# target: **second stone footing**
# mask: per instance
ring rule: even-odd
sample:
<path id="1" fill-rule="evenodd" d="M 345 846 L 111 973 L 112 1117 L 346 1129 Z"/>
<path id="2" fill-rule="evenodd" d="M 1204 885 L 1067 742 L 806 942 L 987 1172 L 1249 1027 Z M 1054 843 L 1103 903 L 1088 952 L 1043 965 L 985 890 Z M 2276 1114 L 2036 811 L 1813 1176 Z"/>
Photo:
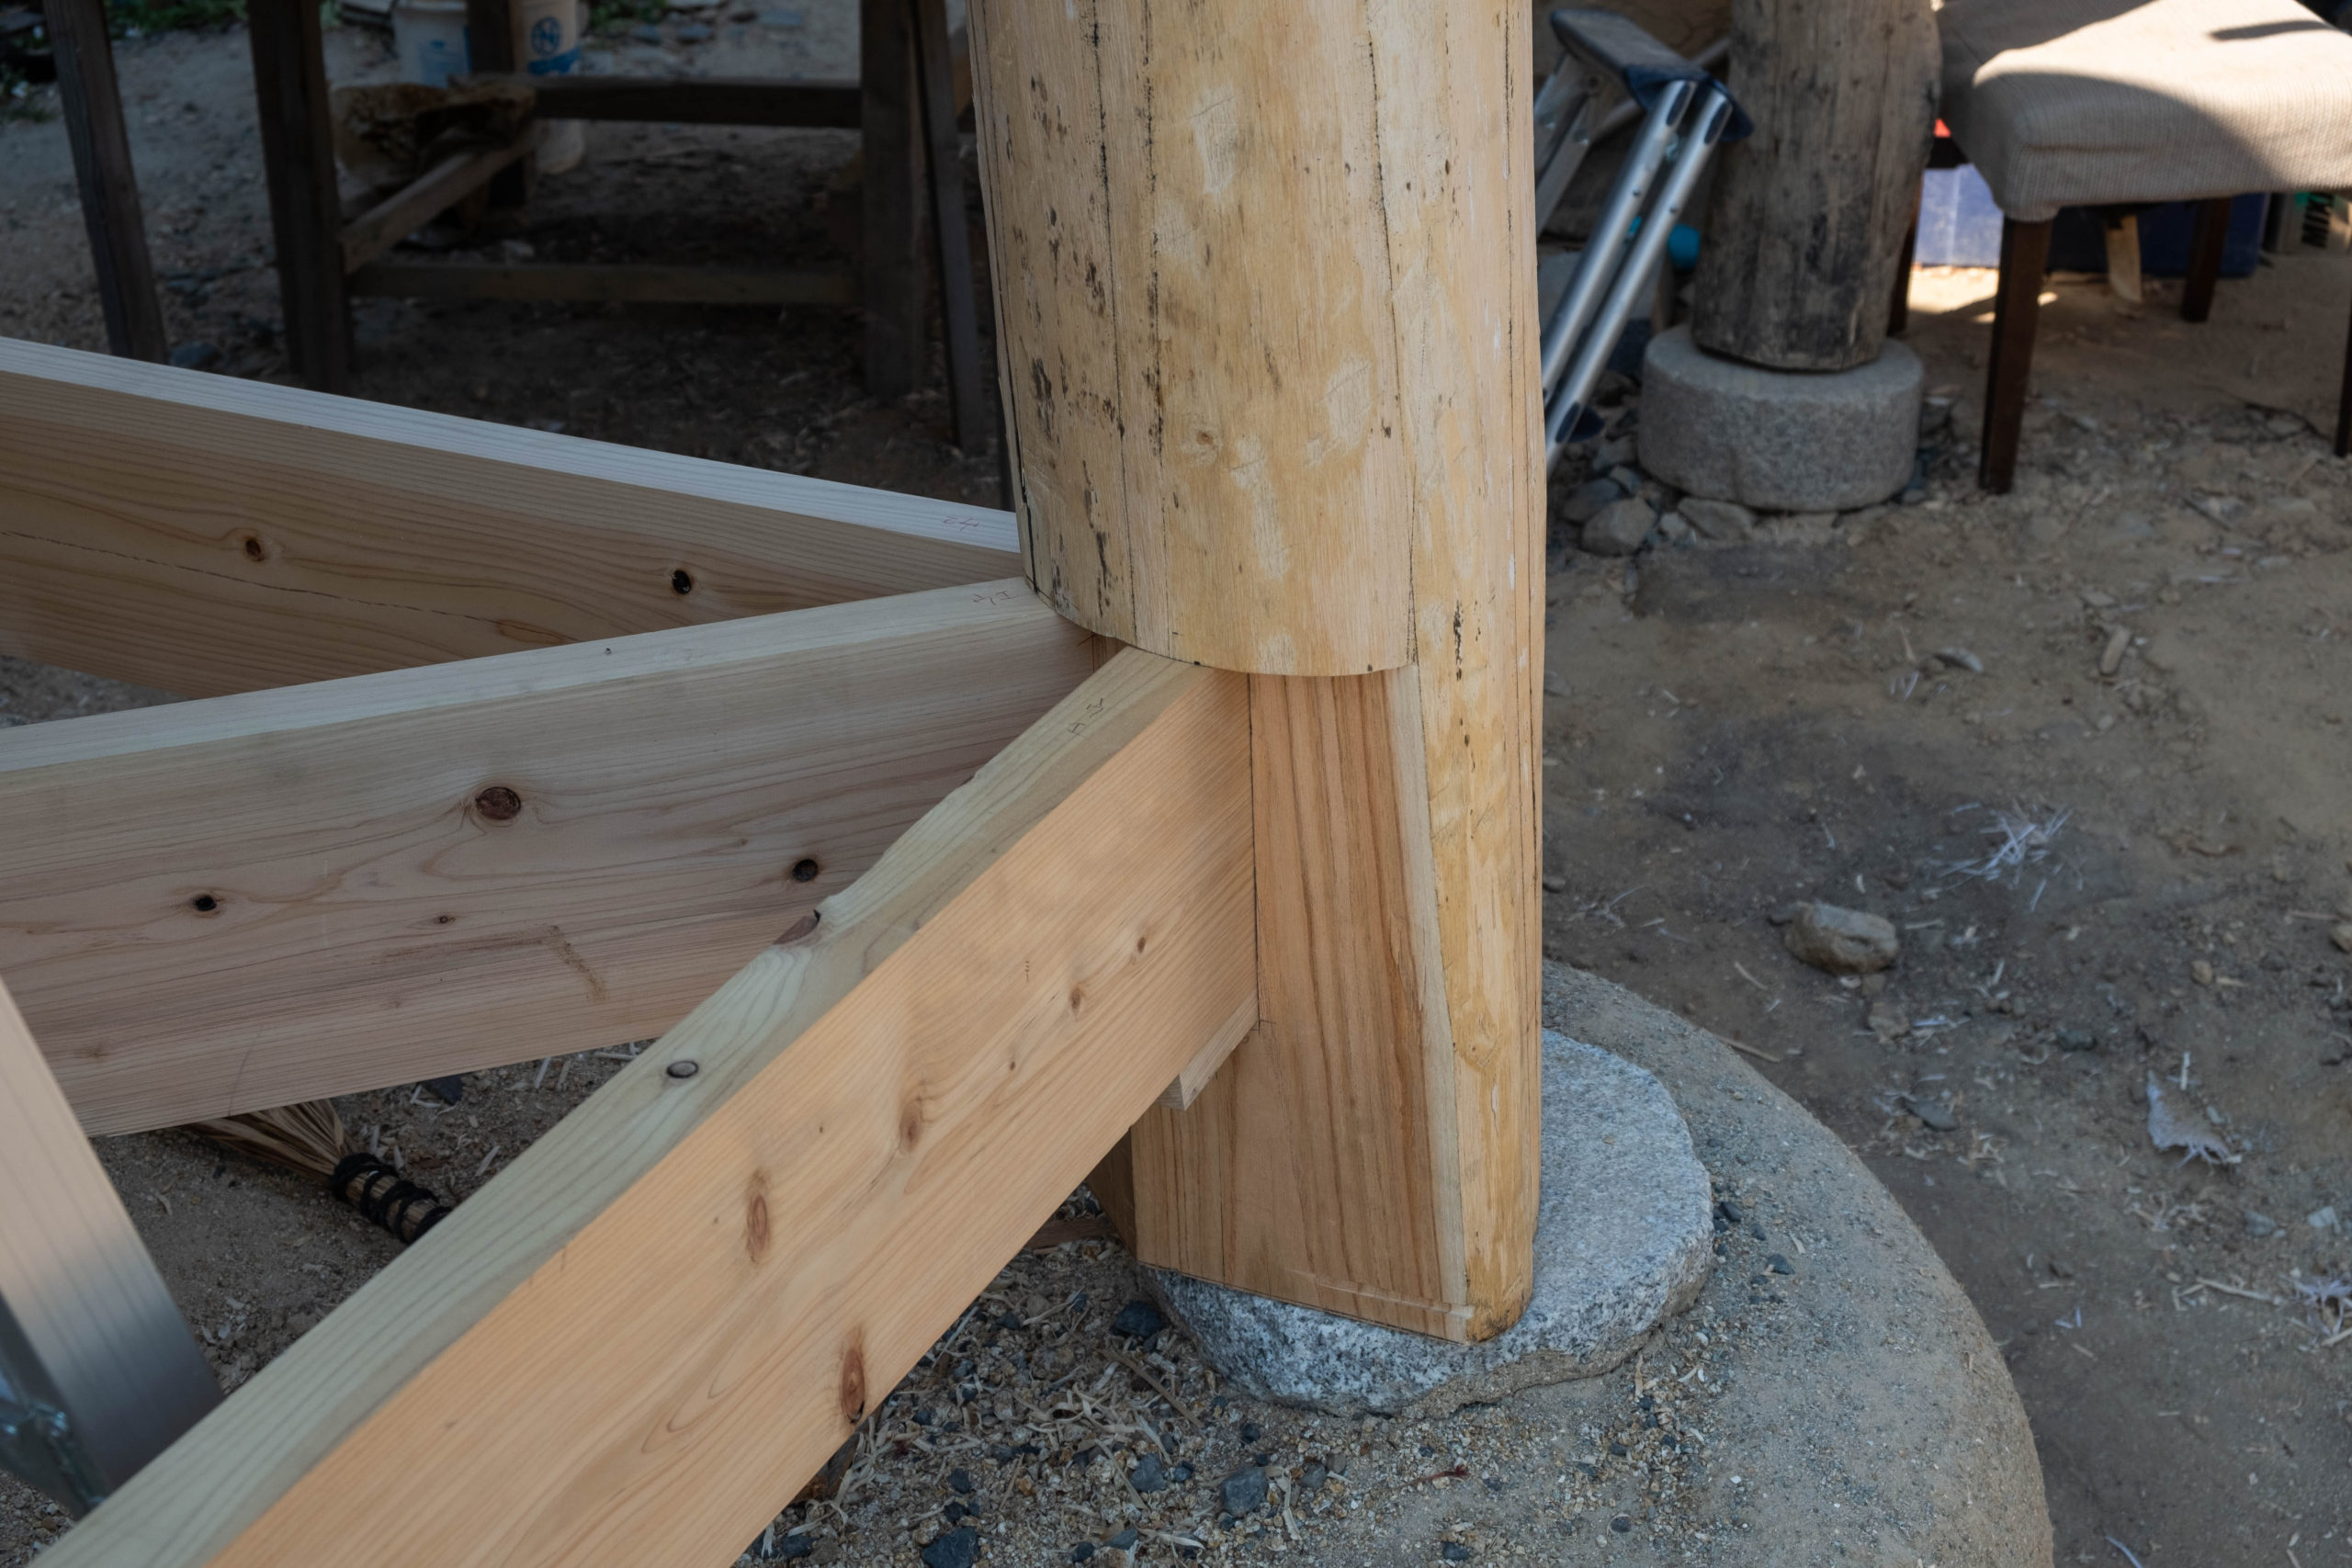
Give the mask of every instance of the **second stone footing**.
<path id="1" fill-rule="evenodd" d="M 1532 1301 L 1519 1323 L 1487 1343 L 1462 1346 L 1283 1303 L 1160 1270 L 1150 1275 L 1163 1301 L 1228 1380 L 1260 1397 L 1344 1415 L 1411 1413 L 1432 1416 L 1531 1387 L 1607 1372 L 1632 1353 L 1658 1322 L 1687 1308 L 1705 1284 L 1713 1259 L 1711 1182 L 1669 1095 L 1650 1073 L 1614 1055 L 1546 1030 L 1544 1039 L 1544 1147 Z"/>
<path id="2" fill-rule="evenodd" d="M 1645 472 L 1689 494 L 1773 512 L 1847 511 L 1883 501 L 1903 490 L 1914 472 L 1923 385 L 1922 363 L 1907 346 L 1890 340 L 1870 364 L 1842 372 L 1773 371 L 1707 353 L 1695 345 L 1686 326 L 1652 339 L 1645 357 L 1638 441 L 1639 460 Z"/>

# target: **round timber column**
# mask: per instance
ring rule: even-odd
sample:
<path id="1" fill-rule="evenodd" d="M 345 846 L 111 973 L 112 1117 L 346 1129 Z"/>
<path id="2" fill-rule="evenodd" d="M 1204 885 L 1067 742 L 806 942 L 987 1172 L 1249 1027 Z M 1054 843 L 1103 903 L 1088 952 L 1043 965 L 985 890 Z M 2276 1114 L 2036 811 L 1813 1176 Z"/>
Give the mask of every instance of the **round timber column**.
<path id="1" fill-rule="evenodd" d="M 1535 417 L 1532 271 L 1525 12 L 1498 1 L 1286 0 L 986 0 L 973 20 L 975 87 L 1023 537 L 1031 581 L 1065 615 L 1095 631 L 1173 658 L 1258 673 L 1355 675 L 1411 663 L 1433 629 L 1450 637 L 1452 581 L 1425 581 L 1416 548 L 1483 532 L 1509 539 L 1541 487 L 1526 430 Z"/>

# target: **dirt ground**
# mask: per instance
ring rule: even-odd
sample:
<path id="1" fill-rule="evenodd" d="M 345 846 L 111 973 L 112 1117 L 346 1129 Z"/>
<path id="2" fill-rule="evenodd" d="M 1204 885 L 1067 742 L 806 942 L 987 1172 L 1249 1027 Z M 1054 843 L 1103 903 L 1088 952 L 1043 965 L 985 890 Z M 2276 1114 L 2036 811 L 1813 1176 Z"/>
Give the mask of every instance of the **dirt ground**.
<path id="1" fill-rule="evenodd" d="M 2200 1564 L 2352 1562 L 2352 1343 L 2307 1296 L 2352 1272 L 2352 959 L 2330 936 L 2352 913 L 2352 470 L 2324 442 L 2352 290 L 2352 257 L 2306 254 L 2224 285 L 2210 324 L 2179 323 L 2166 285 L 2130 309 L 2096 280 L 2052 280 L 2017 494 L 1981 496 L 1971 477 L 1991 276 L 1918 274 L 1910 336 L 1941 410 L 1907 503 L 1849 516 L 1769 520 L 1752 541 L 1596 558 L 1555 525 L 1546 662 L 1546 951 L 1627 985 L 1759 1054 L 1758 1066 L 1867 1157 L 1964 1284 L 2007 1357 L 2039 1441 L 2061 1561 Z M 360 310 L 358 396 L 965 501 L 995 500 L 995 457 L 955 451 L 937 389 L 879 405 L 858 389 L 858 324 L 844 311 L 374 303 Z M 243 39 L 232 32 L 126 42 L 120 62 L 174 343 L 209 344 L 220 371 L 282 377 Z M 242 1381 L 396 1250 L 300 1182 L 169 1133 L 107 1142 L 105 1157 L 227 1382 Z M 523 243 L 542 258 L 739 261 L 818 255 L 836 242 L 826 190 L 854 142 L 835 133 L 596 127 L 588 161 L 485 246 Z M 470 1190 L 616 1066 L 596 1052 L 475 1077 L 457 1107 L 406 1088 L 344 1101 L 345 1118 L 454 1199 Z M 61 127 L 0 123 L 0 334 L 104 346 Z M 711 40 L 608 43 L 609 68 L 849 72 L 855 55 L 837 6 L 725 16 Z M 1904 946 L 1884 981 L 1836 982 L 1789 956 L 1774 915 L 1813 897 L 1886 915 Z M 1085 1240 L 1019 1264 L 1005 1284 L 1024 1324 L 1085 1288 L 1097 1337 L 1125 1292 L 1116 1248 Z M 0 726 L 140 700 L 74 677 L 0 666 Z M 2150 1083 L 2227 1150 L 2219 1166 L 2150 1146 Z M 0 1562 L 19 1562 L 62 1522 L 23 1492 L 0 1489 Z M 377 37 L 346 28 L 329 38 L 339 80 L 390 74 Z M 1189 1404 L 1204 1375 L 1173 1345 L 1156 1375 Z M 1404 1469 L 1438 1447 L 1398 1431 L 1366 1438 Z M 1315 1438 L 1272 1415 L 1295 1450 L 1301 1484 Z M 908 1533 L 865 1536 L 911 1562 Z M 858 1550 L 834 1525 L 820 1553 Z"/>

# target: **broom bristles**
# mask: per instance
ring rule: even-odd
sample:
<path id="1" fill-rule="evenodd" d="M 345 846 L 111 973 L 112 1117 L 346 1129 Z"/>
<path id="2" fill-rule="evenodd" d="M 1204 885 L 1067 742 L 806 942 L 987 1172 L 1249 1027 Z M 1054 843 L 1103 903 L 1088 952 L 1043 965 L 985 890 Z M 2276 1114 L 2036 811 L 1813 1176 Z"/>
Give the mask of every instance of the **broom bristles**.
<path id="1" fill-rule="evenodd" d="M 347 1134 L 333 1101 L 319 1100 L 189 1123 L 191 1129 L 254 1158 L 316 1176 L 330 1177 L 349 1148 Z"/>

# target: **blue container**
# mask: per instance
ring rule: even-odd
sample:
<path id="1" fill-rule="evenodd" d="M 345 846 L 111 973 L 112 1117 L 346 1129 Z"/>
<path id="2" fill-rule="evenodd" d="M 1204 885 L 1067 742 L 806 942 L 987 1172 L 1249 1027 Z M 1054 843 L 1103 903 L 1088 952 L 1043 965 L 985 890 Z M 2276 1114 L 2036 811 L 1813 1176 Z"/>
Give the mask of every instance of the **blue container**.
<path id="1" fill-rule="evenodd" d="M 1924 175 L 1916 264 L 1922 265 L 1998 266 L 2003 220 L 1980 173 L 1972 165 L 1929 170 Z M 2138 215 L 2142 272 L 2144 276 L 2180 276 L 2186 273 L 2197 203 L 2175 202 L 2143 209 Z M 2107 269 L 2104 222 L 2097 209 L 2075 207 L 2062 209 L 2053 224 L 2048 266 L 2054 270 L 2102 273 Z M 2234 198 L 2221 274 L 2233 277 L 2250 275 L 2258 264 L 2267 195 L 2256 192 Z"/>

